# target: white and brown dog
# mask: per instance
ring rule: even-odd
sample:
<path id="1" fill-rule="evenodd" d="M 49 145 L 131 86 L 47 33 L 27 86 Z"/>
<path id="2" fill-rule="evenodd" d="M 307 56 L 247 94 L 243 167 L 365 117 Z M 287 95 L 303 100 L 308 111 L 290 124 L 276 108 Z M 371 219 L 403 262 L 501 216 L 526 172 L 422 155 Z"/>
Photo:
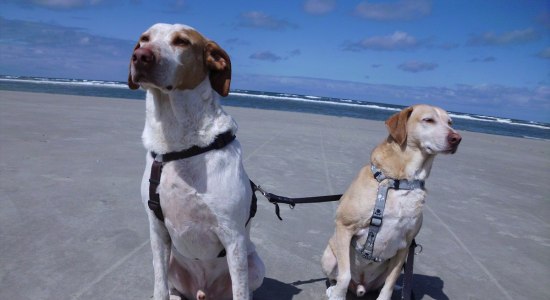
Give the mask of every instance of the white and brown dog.
<path id="1" fill-rule="evenodd" d="M 250 215 L 252 192 L 249 179 L 242 165 L 241 146 L 236 139 L 223 147 L 184 159 L 164 163 L 158 189 L 164 222 L 157 218 L 148 207 L 149 193 L 149 177 L 153 160 L 151 153 L 163 154 L 211 145 L 221 133 L 235 134 L 238 125 L 220 106 L 219 95 L 228 96 L 232 67 L 229 57 L 224 50 L 192 28 L 184 25 L 156 24 L 142 34 L 134 50 L 131 60 L 128 84 L 131 89 L 142 88 L 146 90 L 146 116 L 142 139 L 147 152 L 146 165 L 141 187 L 142 198 L 149 218 L 154 274 L 154 300 L 168 300 L 170 293 L 189 299 L 236 299 L 243 300 L 252 299 L 252 292 L 262 284 L 265 268 L 250 239 L 248 219 Z M 226 257 L 218 256 L 225 249 Z"/>
<path id="2" fill-rule="evenodd" d="M 342 197 L 336 215 L 336 227 L 322 258 L 322 269 L 332 283 L 337 282 L 326 290 L 330 300 L 344 300 L 348 289 L 362 297 L 366 292 L 381 289 L 378 299 L 390 299 L 396 282 L 406 258 L 407 251 L 413 240 L 420 230 L 422 222 L 422 211 L 426 194 L 423 185 L 423 181 L 429 176 L 435 156 L 439 153 L 455 153 L 462 137 L 451 127 L 451 120 L 446 111 L 436 107 L 425 105 L 417 105 L 405 109 L 389 118 L 386 122 L 389 134 L 386 140 L 375 148 L 371 155 L 371 164 L 364 167 Z M 388 178 L 406 183 L 422 182 L 407 189 L 389 189 L 382 212 L 383 218 L 375 236 L 374 245 L 370 248 L 373 260 L 364 258 L 366 243 L 368 239 L 369 227 L 373 227 L 371 220 L 379 196 L 378 189 Z"/>

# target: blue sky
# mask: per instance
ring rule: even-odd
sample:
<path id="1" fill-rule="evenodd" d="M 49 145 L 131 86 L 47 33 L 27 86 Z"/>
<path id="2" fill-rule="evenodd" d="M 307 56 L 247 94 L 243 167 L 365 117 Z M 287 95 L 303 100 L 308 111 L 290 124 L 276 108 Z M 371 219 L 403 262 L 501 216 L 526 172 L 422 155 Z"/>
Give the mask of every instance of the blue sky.
<path id="1" fill-rule="evenodd" d="M 115 1 L 99 0 L 5 0 L 0 3 L 0 74 L 125 81 L 127 77 L 128 64 L 133 46 L 141 33 L 156 22 L 188 24 L 220 44 L 231 56 L 233 69 L 232 88 L 305 94 L 399 104 L 430 103 L 454 111 L 550 122 L 550 0 L 518 0 L 440 1 L 418 0 L 363 1 L 300 0 L 292 1 L 211 1 L 187 0 L 165 1 L 124 0 Z"/>

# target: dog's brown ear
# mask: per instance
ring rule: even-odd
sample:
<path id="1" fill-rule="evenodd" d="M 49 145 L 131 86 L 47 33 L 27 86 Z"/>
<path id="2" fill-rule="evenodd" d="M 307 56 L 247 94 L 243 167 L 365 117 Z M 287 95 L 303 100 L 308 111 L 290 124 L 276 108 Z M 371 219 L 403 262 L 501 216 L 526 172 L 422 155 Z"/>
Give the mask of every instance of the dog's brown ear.
<path id="1" fill-rule="evenodd" d="M 399 145 L 403 145 L 406 140 L 407 136 L 407 129 L 406 125 L 409 118 L 413 110 L 413 107 L 408 107 L 400 112 L 393 115 L 388 119 L 387 119 L 385 123 L 391 136 Z"/>
<path id="2" fill-rule="evenodd" d="M 205 59 L 205 63 L 209 71 L 209 76 L 211 85 L 214 90 L 224 97 L 229 94 L 231 77 L 231 62 L 229 56 L 217 43 L 210 41 L 206 44 L 204 53 Z"/>
<path id="3" fill-rule="evenodd" d="M 129 71 L 128 76 L 128 86 L 131 90 L 135 90 L 139 88 L 141 86 L 133 82 L 133 81 L 131 77 L 131 67 L 133 56 L 134 51 L 140 47 L 140 43 L 138 42 L 134 48 L 132 55 L 130 59 Z"/>

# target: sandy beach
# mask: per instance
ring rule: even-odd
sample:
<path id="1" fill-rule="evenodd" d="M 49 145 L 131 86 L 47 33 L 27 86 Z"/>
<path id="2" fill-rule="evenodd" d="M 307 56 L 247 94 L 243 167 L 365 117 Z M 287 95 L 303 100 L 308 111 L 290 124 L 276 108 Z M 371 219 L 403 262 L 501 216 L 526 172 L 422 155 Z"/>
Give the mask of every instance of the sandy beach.
<path id="1" fill-rule="evenodd" d="M 0 91 L 0 277 L 0 299 L 151 299 L 153 278 L 147 219 L 138 193 L 146 154 L 140 139 L 144 118 L 144 101 L 46 94 Z M 456 155 L 437 157 L 427 183 L 428 195 L 423 227 L 416 241 L 423 245 L 423 252 L 415 258 L 414 291 L 417 299 L 550 299 L 550 141 L 525 139 L 465 132 L 460 132 L 464 138 Z M 273 193 L 293 197 L 342 193 L 368 159 L 372 148 L 387 135 L 383 122 L 308 114 L 240 108 L 225 107 L 239 125 L 238 137 L 243 147 L 245 167 L 251 179 Z M 302 205 L 295 208 L 281 207 L 282 222 L 276 218 L 273 206 L 259 195 L 258 212 L 253 222 L 252 237 L 267 269 L 264 285 L 253 295 L 256 300 L 310 300 L 325 299 L 325 281 L 318 262 L 332 232 L 336 203 Z"/>

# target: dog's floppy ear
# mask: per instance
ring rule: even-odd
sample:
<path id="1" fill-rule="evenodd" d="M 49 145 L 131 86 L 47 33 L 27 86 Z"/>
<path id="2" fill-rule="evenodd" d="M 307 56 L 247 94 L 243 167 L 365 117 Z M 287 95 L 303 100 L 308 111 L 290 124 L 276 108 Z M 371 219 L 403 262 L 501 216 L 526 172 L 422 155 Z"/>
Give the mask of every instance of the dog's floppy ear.
<path id="1" fill-rule="evenodd" d="M 141 86 L 133 82 L 133 81 L 131 77 L 131 67 L 133 56 L 134 51 L 140 47 L 140 43 L 138 42 L 134 48 L 132 55 L 130 59 L 129 71 L 128 78 L 128 87 L 133 90 L 135 90 L 139 88 Z"/>
<path id="2" fill-rule="evenodd" d="M 209 76 L 211 85 L 214 90 L 219 94 L 224 97 L 228 95 L 230 87 L 231 75 L 231 62 L 229 57 L 227 53 L 216 43 L 210 40 L 205 47 L 204 53 L 205 59 L 204 59 L 206 66 L 209 71 Z"/>
<path id="3" fill-rule="evenodd" d="M 406 140 L 407 136 L 407 129 L 406 125 L 409 118 L 413 110 L 413 107 L 409 107 L 404 109 L 400 112 L 393 115 L 388 119 L 387 119 L 385 123 L 391 136 L 399 145 L 403 145 Z"/>

